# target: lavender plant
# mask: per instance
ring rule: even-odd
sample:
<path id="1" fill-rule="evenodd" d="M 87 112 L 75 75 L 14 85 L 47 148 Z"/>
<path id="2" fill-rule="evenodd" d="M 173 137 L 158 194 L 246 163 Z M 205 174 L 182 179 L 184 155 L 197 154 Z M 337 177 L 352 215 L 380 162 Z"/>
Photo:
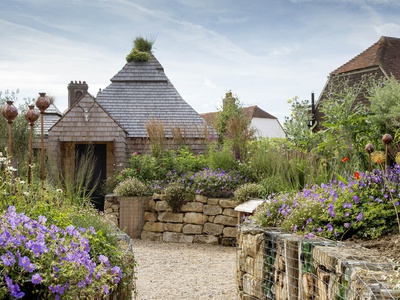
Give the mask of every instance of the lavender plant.
<path id="1" fill-rule="evenodd" d="M 76 228 L 71 225 L 64 230 L 52 224 L 47 225 L 45 216 L 40 216 L 37 221 L 30 218 L 22 213 L 17 213 L 15 207 L 10 206 L 7 212 L 0 217 L 0 264 L 1 268 L 0 281 L 0 299 L 17 299 L 21 298 L 30 299 L 63 299 L 92 298 L 97 295 L 105 295 L 114 289 L 122 277 L 122 270 L 117 266 L 112 266 L 105 255 L 92 256 L 89 240 L 95 238 L 96 233 L 92 227 L 88 229 Z"/>

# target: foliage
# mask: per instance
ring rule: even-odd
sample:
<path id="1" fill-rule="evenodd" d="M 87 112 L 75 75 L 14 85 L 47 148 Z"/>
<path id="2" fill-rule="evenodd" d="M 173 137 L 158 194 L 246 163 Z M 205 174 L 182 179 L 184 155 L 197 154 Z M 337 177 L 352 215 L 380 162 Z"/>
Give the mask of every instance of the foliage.
<path id="1" fill-rule="evenodd" d="M 114 190 L 114 194 L 118 196 L 123 196 L 127 197 L 132 196 L 144 196 L 149 195 L 149 188 L 142 182 L 136 178 L 132 177 L 134 178 L 129 178 L 124 181 L 120 182 Z"/>
<path id="2" fill-rule="evenodd" d="M 187 202 L 188 199 L 190 199 L 190 196 L 185 187 L 183 183 L 177 182 L 173 182 L 166 186 L 161 192 L 165 195 L 165 199 L 171 208 L 173 212 L 179 212 L 182 205 Z"/>
<path id="3" fill-rule="evenodd" d="M 369 92 L 368 99 L 370 103 L 369 109 L 369 113 L 367 117 L 367 122 L 373 126 L 370 126 L 374 139 L 378 139 L 384 134 L 388 132 L 398 132 L 400 128 L 400 82 L 393 77 L 386 79 L 380 79 L 375 81 Z"/>
<path id="4" fill-rule="evenodd" d="M 339 180 L 333 180 L 328 184 L 315 185 L 290 196 L 292 204 L 285 203 L 287 196 L 276 195 L 272 200 L 282 205 L 271 206 L 267 205 L 258 209 L 254 221 L 264 226 L 271 226 L 276 224 L 263 210 L 268 209 L 270 214 L 282 221 L 278 224 L 284 229 L 303 234 L 309 237 L 316 235 L 334 239 L 345 239 L 353 235 L 368 238 L 374 238 L 395 231 L 398 226 L 398 215 L 397 210 L 400 200 L 400 167 L 396 165 L 383 171 L 376 169 L 371 173 L 357 172 L 346 180 L 339 176 Z"/>
<path id="5" fill-rule="evenodd" d="M 214 170 L 218 169 L 229 170 L 237 170 L 239 167 L 239 161 L 236 159 L 232 143 L 227 141 L 221 146 L 214 142 L 210 144 L 207 155 L 207 159 L 208 167 Z"/>
<path id="6" fill-rule="evenodd" d="M 321 104 L 320 109 L 324 116 L 323 127 L 317 134 L 321 136 L 318 146 L 318 152 L 325 157 L 333 158 L 338 161 L 345 157 L 350 158 L 349 163 L 353 169 L 365 169 L 366 165 L 365 157 L 361 155 L 364 151 L 364 145 L 370 141 L 369 131 L 371 130 L 366 122 L 366 118 L 368 110 L 366 105 L 355 100 L 361 95 L 368 94 L 369 87 L 372 83 L 372 79 L 367 76 L 363 76 L 360 81 L 356 83 L 350 82 L 347 77 L 332 81 L 327 89 L 326 98 Z M 335 164 L 336 168 L 335 172 L 343 174 L 345 170 L 340 168 L 342 164 Z"/>
<path id="7" fill-rule="evenodd" d="M 49 182 L 45 181 L 43 183 L 33 180 L 32 184 L 28 186 L 22 178 L 16 177 L 8 159 L 0 156 L 0 163 L 4 172 L 0 173 L 0 211 L 6 211 L 11 204 L 17 213 L 22 211 L 25 219 L 29 218 L 33 220 L 47 219 L 46 224 L 51 224 L 50 229 L 57 227 L 62 231 L 69 227 L 80 228 L 88 228 L 92 227 L 95 233 L 85 236 L 88 240 L 90 248 L 90 259 L 95 260 L 101 255 L 108 257 L 110 264 L 118 266 L 123 274 L 123 279 L 119 286 L 128 291 L 132 289 L 132 278 L 135 265 L 134 257 L 129 253 L 123 252 L 119 247 L 120 243 L 116 234 L 116 228 L 107 220 L 86 202 L 79 202 L 72 204 L 65 196 L 65 192 L 61 189 L 54 188 Z M 65 276 L 70 276 L 74 278 L 80 278 L 81 267 L 66 272 Z M 44 266 L 39 272 L 45 272 L 47 275 L 53 272 L 51 268 L 47 270 Z M 42 289 L 47 289 L 48 285 L 42 282 L 39 288 L 41 293 L 44 293 Z M 116 287 L 114 282 L 113 286 L 107 285 L 110 291 Z M 53 242 L 62 245 L 63 241 L 54 240 Z M 48 263 L 57 263 L 57 261 L 53 262 L 47 255 Z M 11 280 L 16 280 L 16 278 L 10 276 Z M 103 289 L 100 294 L 104 294 Z M 39 275 L 43 278 L 43 274 Z M 0 280 L 4 280 L 3 276 Z"/>
<path id="8" fill-rule="evenodd" d="M 205 169 L 195 173 L 188 178 L 187 177 L 188 184 L 195 193 L 209 197 L 218 198 L 226 198 L 233 197 L 233 194 L 236 188 L 248 181 L 241 174 L 235 171 L 230 171 Z"/>
<path id="9" fill-rule="evenodd" d="M 150 54 L 152 47 L 154 43 L 154 40 L 150 40 L 140 36 L 134 40 L 134 46 L 132 50 L 126 57 L 126 61 L 129 62 L 135 61 L 136 62 L 144 62 L 149 61 L 151 57 Z"/>
<path id="10" fill-rule="evenodd" d="M 244 202 L 252 198 L 261 198 L 261 199 L 266 197 L 266 192 L 264 186 L 260 184 L 252 183 L 245 183 L 236 189 L 234 193 L 234 196 L 237 202 L 240 203 Z"/>
<path id="11" fill-rule="evenodd" d="M 152 47 L 155 41 L 155 39 L 151 39 L 145 38 L 141 36 L 138 36 L 134 41 L 134 48 L 138 50 L 139 51 L 146 52 L 150 52 L 152 51 Z"/>
<path id="12" fill-rule="evenodd" d="M 312 140 L 313 138 L 313 132 L 309 125 L 313 117 L 311 112 L 310 107 L 308 100 L 300 101 L 298 97 L 295 97 L 288 102 L 291 103 L 291 112 L 290 117 L 285 117 L 285 121 L 283 126 L 287 139 L 293 143 L 297 147 L 304 150 L 311 150 L 313 146 Z"/>
<path id="13" fill-rule="evenodd" d="M 64 299 L 91 298 L 99 294 L 108 294 L 121 279 L 122 275 L 121 269 L 117 266 L 112 266 L 106 256 L 102 255 L 91 257 L 89 240 L 93 238 L 96 234 L 93 227 L 88 230 L 70 225 L 64 230 L 52 224 L 47 225 L 45 216 L 40 216 L 38 221 L 32 220 L 24 214 L 17 214 L 15 207 L 10 206 L 6 214 L 1 217 L 0 222 L 1 250 L 2 276 L 0 280 L 0 294 L 2 299 L 9 297 L 20 298 L 25 297 L 30 299 L 35 298 L 58 299 L 61 295 Z"/>
<path id="14" fill-rule="evenodd" d="M 246 142 L 254 138 L 255 130 L 251 125 L 251 118 L 246 116 L 243 110 L 243 106 L 237 96 L 233 96 L 231 92 L 228 92 L 223 100 L 222 110 L 218 111 L 214 126 L 219 134 L 219 143 L 222 144 L 229 140 L 232 142 L 232 146 L 236 159 L 242 160 L 246 158 L 247 153 Z"/>

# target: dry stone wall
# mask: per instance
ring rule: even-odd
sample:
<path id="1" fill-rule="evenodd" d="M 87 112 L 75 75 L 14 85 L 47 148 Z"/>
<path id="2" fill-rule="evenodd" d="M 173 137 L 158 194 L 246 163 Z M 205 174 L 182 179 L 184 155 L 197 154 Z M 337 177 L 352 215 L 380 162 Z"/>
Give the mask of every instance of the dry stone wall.
<path id="1" fill-rule="evenodd" d="M 237 205 L 236 201 L 228 199 L 207 198 L 198 194 L 193 201 L 188 202 L 181 207 L 180 212 L 173 212 L 166 201 L 164 199 L 164 195 L 155 194 L 145 208 L 143 232 L 142 230 L 141 239 L 154 240 L 168 242 L 200 243 L 215 244 L 220 244 L 228 246 L 232 246 L 236 245 L 236 226 L 238 222 L 237 213 L 234 209 Z"/>
<path id="2" fill-rule="evenodd" d="M 237 202 L 231 199 L 208 198 L 198 194 L 193 201 L 188 202 L 182 206 L 179 212 L 173 212 L 166 201 L 164 199 L 164 195 L 154 194 L 144 206 L 144 211 L 130 214 L 130 216 L 121 211 L 120 199 L 112 194 L 106 196 L 104 209 L 106 217 L 116 224 L 120 229 L 123 224 L 127 224 L 128 220 L 121 220 L 121 218 L 131 218 L 136 223 L 139 215 L 143 215 L 143 226 L 140 237 L 142 239 L 168 242 L 201 243 L 230 246 L 236 246 L 236 238 L 238 218 L 238 213 L 233 209 L 237 206 Z M 136 235 L 131 238 L 139 238 Z"/>

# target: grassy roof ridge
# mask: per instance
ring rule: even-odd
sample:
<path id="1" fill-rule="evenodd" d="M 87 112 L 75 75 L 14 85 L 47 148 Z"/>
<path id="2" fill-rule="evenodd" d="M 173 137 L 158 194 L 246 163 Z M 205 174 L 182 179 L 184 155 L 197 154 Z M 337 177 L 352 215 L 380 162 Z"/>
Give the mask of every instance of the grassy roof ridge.
<path id="1" fill-rule="evenodd" d="M 129 62 L 135 61 L 136 62 L 145 62 L 149 61 L 152 48 L 153 45 L 155 41 L 154 39 L 150 39 L 142 37 L 143 36 L 139 36 L 135 38 L 134 42 L 134 46 L 130 53 L 126 56 L 126 61 Z"/>

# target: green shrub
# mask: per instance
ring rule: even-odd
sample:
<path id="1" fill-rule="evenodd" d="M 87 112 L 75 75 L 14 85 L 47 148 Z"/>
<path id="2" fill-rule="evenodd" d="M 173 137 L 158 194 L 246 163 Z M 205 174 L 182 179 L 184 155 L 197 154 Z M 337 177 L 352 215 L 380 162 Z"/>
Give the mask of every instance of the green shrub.
<path id="1" fill-rule="evenodd" d="M 149 195 L 149 188 L 142 182 L 136 178 L 130 178 L 118 184 L 116 188 L 114 190 L 114 194 L 117 196 L 123 196 L 127 197 L 132 196 L 144 196 Z"/>
<path id="2" fill-rule="evenodd" d="M 227 140 L 221 147 L 216 143 L 212 143 L 208 149 L 207 162 L 209 168 L 213 170 L 221 169 L 224 170 L 237 170 L 239 166 L 239 162 L 236 158 L 233 149 L 233 145 Z"/>
<path id="3" fill-rule="evenodd" d="M 244 184 L 248 180 L 242 175 L 236 171 L 232 171 L 228 172 L 223 170 L 215 170 L 205 169 L 195 173 L 187 178 L 186 177 L 187 183 L 195 194 L 203 195 L 207 197 L 220 198 L 229 198 L 233 197 L 235 191 L 240 185 Z"/>
<path id="4" fill-rule="evenodd" d="M 177 182 L 173 182 L 165 187 L 161 192 L 165 195 L 165 199 L 171 208 L 173 212 L 177 212 L 180 211 L 181 206 L 188 201 L 189 195 L 186 191 L 186 190 L 185 186 L 181 183 Z"/>
<path id="5" fill-rule="evenodd" d="M 150 40 L 140 36 L 134 40 L 134 48 L 138 50 L 138 51 L 147 52 L 151 52 L 153 44 L 154 44 L 154 40 Z"/>
<path id="6" fill-rule="evenodd" d="M 133 49 L 126 57 L 126 61 L 129 62 L 135 61 L 136 62 L 145 62 L 149 61 L 151 57 L 149 53 L 137 50 L 138 49 Z"/>
<path id="7" fill-rule="evenodd" d="M 246 183 L 235 190 L 234 195 L 235 199 L 240 203 L 244 202 L 252 198 L 262 198 L 266 197 L 266 193 L 265 189 L 262 185 L 254 183 Z"/>

